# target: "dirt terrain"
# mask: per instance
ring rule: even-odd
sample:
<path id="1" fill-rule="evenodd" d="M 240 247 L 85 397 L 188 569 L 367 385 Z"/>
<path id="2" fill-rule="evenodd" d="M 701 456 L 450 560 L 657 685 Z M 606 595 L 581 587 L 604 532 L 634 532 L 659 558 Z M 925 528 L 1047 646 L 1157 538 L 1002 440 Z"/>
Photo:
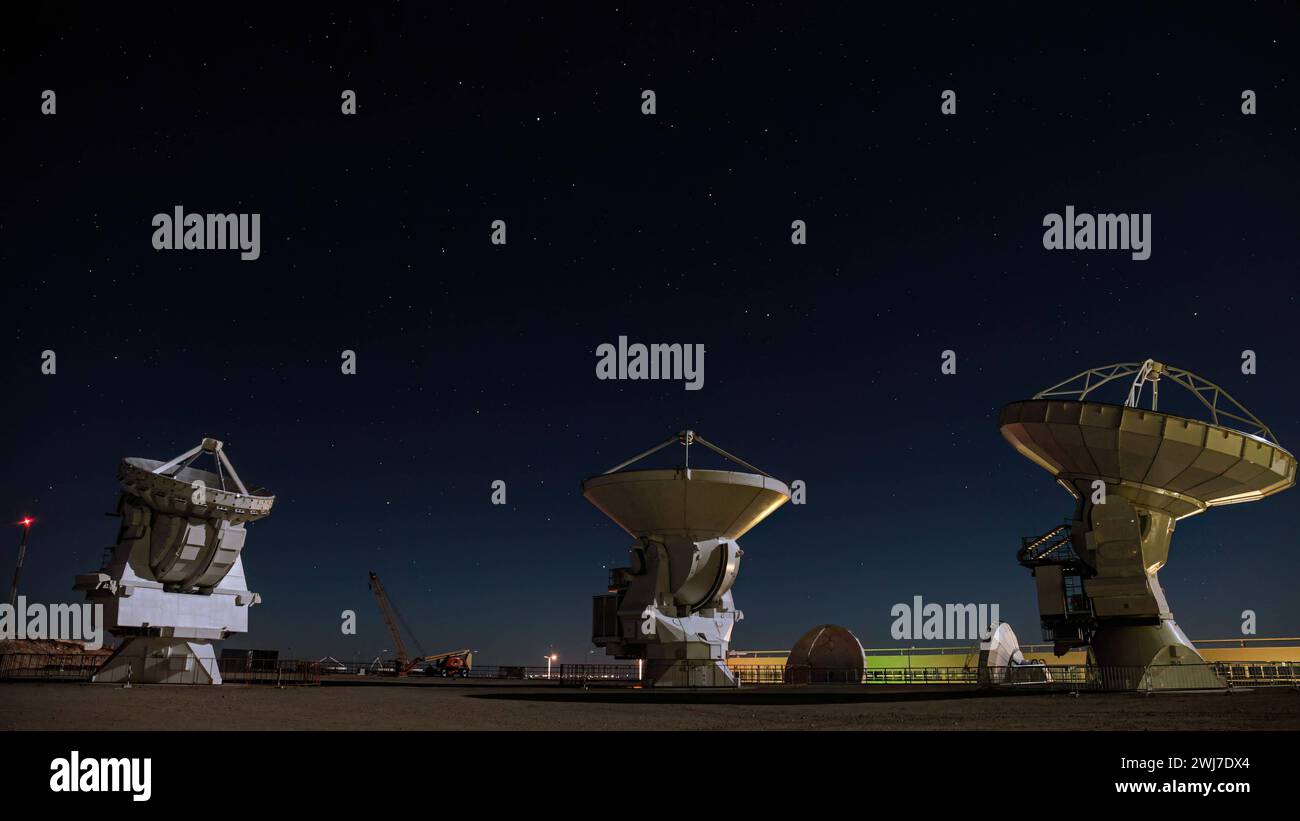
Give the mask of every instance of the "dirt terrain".
<path id="1" fill-rule="evenodd" d="M 1002 729 L 1300 729 L 1300 691 L 1281 689 L 1212 694 L 1087 694 L 983 695 L 970 691 L 853 689 L 756 688 L 718 693 L 669 693 L 644 690 L 592 690 L 539 686 L 501 686 L 497 684 L 285 687 L 227 685 L 219 687 L 139 685 L 129 689 L 103 684 L 49 683 L 0 683 L 0 730 L 50 730 L 233 729 L 237 730 L 396 729 L 456 730 L 531 729 L 573 730 Z"/>
<path id="2" fill-rule="evenodd" d="M 87 650 L 82 642 L 48 639 L 0 639 L 0 655 L 19 654 L 37 654 L 69 656 L 83 654 L 102 658 L 112 654 L 112 650 L 106 647 L 95 650 Z"/>

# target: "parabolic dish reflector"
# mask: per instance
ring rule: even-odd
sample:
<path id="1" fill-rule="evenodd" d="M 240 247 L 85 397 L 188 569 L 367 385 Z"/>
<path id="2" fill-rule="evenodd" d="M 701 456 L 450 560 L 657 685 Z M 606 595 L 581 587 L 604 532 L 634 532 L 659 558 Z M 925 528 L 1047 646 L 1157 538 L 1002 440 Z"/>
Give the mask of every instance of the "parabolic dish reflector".
<path id="1" fill-rule="evenodd" d="M 981 643 L 981 665 L 990 668 L 1004 670 L 1014 663 L 1023 663 L 1025 660 L 1016 635 L 1010 625 L 1006 623 L 999 623 L 988 639 Z"/>
<path id="2" fill-rule="evenodd" d="M 214 473 L 189 466 L 179 466 L 169 474 L 155 472 L 164 462 L 147 458 L 131 457 L 122 460 L 118 472 L 119 481 L 123 488 L 136 496 L 158 511 L 196 517 L 225 519 L 233 524 L 261 519 L 270 513 L 275 497 L 263 488 L 253 488 L 242 494 L 224 487 L 230 480 Z M 194 494 L 196 481 L 203 483 L 205 504 L 196 504 Z"/>
<path id="3" fill-rule="evenodd" d="M 1061 479 L 1100 479 L 1120 487 L 1131 501 L 1181 518 L 1213 506 L 1258 500 L 1294 485 L 1297 459 L 1277 443 L 1219 425 L 1134 407 L 1086 401 L 1035 399 L 1012 403 L 1003 409 L 1000 419 L 1000 431 L 1020 453 Z"/>
<path id="4" fill-rule="evenodd" d="M 684 469 L 629 470 L 592 477 L 582 483 L 583 494 L 593 504 L 634 537 L 684 535 L 700 540 L 714 538 L 738 539 L 790 499 L 789 486 L 773 478 L 755 474 L 716 470 Z"/>

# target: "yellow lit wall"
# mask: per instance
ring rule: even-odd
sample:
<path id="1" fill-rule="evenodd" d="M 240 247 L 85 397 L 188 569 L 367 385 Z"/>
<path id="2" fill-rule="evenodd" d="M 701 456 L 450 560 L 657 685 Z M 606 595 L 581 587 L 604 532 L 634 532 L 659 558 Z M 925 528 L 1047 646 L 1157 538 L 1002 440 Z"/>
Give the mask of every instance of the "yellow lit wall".
<path id="1" fill-rule="evenodd" d="M 912 669 L 978 667 L 978 649 L 956 648 L 879 648 L 864 650 L 867 669 Z M 1281 662 L 1300 662 L 1300 638 L 1292 639 L 1254 639 L 1193 642 L 1203 657 L 1210 662 L 1240 663 Z M 733 651 L 727 662 L 732 669 L 784 667 L 788 651 Z M 1040 660 L 1050 665 L 1086 665 L 1087 651 L 1077 650 L 1056 657 L 1050 649 L 1041 645 L 1031 645 L 1024 648 L 1024 655 L 1031 660 Z"/>

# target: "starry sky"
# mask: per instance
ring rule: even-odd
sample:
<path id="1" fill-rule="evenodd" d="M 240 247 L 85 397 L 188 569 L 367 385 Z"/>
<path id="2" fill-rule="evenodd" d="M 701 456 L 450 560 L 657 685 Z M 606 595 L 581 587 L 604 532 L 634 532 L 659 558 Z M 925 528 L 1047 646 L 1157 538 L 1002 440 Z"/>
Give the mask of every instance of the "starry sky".
<path id="1" fill-rule="evenodd" d="M 996 427 L 998 409 L 1091 366 L 1155 357 L 1219 382 L 1294 449 L 1299 439 L 1296 224 L 1300 223 L 1296 5 L 1270 2 L 1201 11 L 1182 4 L 1095 6 L 1052 13 L 1030 4 L 987 15 L 961 5 L 835 11 L 745 3 L 711 9 L 575 10 L 481 3 L 293 13 L 235 7 L 201 17 L 117 9 L 14 18 L 0 37 L 4 197 L 0 198 L 0 259 L 10 306 L 4 325 L 0 507 L 11 519 L 36 515 L 22 591 L 37 601 L 75 601 L 73 575 L 93 571 L 115 535 L 116 462 L 125 455 L 169 459 L 209 435 L 223 440 L 242 477 L 277 494 L 274 514 L 252 526 L 244 555 L 250 586 L 264 598 L 231 646 L 278 648 L 285 657 L 367 659 L 392 646 L 365 582 L 375 569 L 427 651 L 472 646 L 483 664 L 604 659 L 590 644 L 590 604 L 631 539 L 580 496 L 579 483 L 687 426 L 778 477 L 807 483 L 808 504 L 784 507 L 745 537 L 735 648 L 786 649 L 810 626 L 840 622 L 870 647 L 890 646 L 890 606 L 921 594 L 926 601 L 996 603 L 1025 641 L 1039 638 L 1032 577 L 1014 561 L 1020 537 L 1046 531 L 1072 512 L 1071 497 L 1005 443 Z M 1220 510 L 1181 523 L 1161 579 L 1180 625 L 1197 640 L 1238 635 L 1242 609 L 1256 610 L 1260 635 L 1300 635 L 1299 490 Z M 242 263 L 234 251 L 154 251 L 151 218 L 180 204 L 192 211 L 261 213 L 261 259 Z M 1044 250 L 1042 218 L 1070 204 L 1080 211 L 1152 213 L 1152 256 Z M 595 379 L 595 347 L 617 339 L 705 345 L 705 386 Z M 7 591 L 18 528 L 0 541 L 0 576 Z M 40 114 L 41 90 L 57 91 L 57 115 Z M 357 611 L 359 634 L 341 635 L 342 610 Z M 340 114 L 342 90 L 357 91 L 358 114 Z M 357 375 L 340 374 L 342 350 L 357 351 Z M 957 92 L 957 115 L 940 114 L 942 90 Z M 1258 114 L 1241 114 L 1242 89 L 1257 92 Z M 940 352 L 957 352 L 957 374 L 940 374 Z M 507 482 L 508 505 L 492 506 L 490 484 Z M 495 219 L 507 221 L 507 245 L 489 243 Z M 807 245 L 790 244 L 794 219 L 807 222 Z M 1240 373 L 1244 349 L 1258 354 L 1257 374 Z M 40 372 L 44 349 L 57 352 L 57 374 Z M 656 114 L 641 114 L 642 90 L 656 91 Z"/>

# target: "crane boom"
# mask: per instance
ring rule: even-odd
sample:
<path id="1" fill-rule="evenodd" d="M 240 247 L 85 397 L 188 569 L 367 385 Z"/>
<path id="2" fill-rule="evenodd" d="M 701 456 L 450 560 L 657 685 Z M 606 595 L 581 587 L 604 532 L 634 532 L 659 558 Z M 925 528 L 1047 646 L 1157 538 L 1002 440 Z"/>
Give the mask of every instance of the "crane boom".
<path id="1" fill-rule="evenodd" d="M 396 675 L 404 677 L 415 668 L 425 665 L 425 675 L 441 675 L 445 677 L 462 677 L 470 675 L 473 651 L 468 649 L 428 655 L 396 606 L 389 598 L 377 574 L 370 570 L 369 577 L 369 586 L 379 605 L 381 612 L 393 638 L 397 653 L 394 670 Z M 411 658 L 408 653 L 399 628 L 399 622 L 407 631 L 420 653 L 419 657 Z"/>
<path id="2" fill-rule="evenodd" d="M 378 603 L 384 618 L 391 633 L 397 650 L 397 670 L 403 674 L 409 667 L 409 661 L 407 652 L 399 630 L 391 604 L 385 592 L 381 581 L 375 572 L 369 571 L 369 586 Z"/>

